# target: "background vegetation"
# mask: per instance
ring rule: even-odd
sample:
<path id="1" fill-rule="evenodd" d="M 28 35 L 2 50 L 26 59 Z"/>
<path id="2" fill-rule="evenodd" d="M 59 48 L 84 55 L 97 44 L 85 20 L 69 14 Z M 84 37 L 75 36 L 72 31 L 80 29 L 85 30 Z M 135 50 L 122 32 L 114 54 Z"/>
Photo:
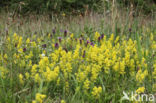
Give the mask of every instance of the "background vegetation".
<path id="1" fill-rule="evenodd" d="M 1 0 L 0 3 L 1 10 L 3 9 L 7 10 L 11 10 L 22 13 L 22 14 L 32 12 L 40 13 L 47 12 L 53 12 L 57 13 L 62 12 L 71 12 L 72 10 L 72 13 L 77 12 L 83 12 L 87 9 L 88 10 L 92 10 L 101 12 L 102 8 L 104 7 L 109 10 L 111 8 L 112 2 L 119 4 L 119 6 L 124 7 L 128 7 L 133 6 L 136 10 L 140 10 L 144 12 L 145 13 L 149 13 L 154 12 L 155 8 L 156 8 L 155 1 L 156 0 Z"/>

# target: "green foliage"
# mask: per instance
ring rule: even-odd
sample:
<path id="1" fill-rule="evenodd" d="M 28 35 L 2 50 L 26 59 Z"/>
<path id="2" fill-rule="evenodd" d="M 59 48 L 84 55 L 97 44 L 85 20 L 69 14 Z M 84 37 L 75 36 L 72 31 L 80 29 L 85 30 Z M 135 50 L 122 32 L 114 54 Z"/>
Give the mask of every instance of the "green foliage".
<path id="1" fill-rule="evenodd" d="M 10 7 L 8 8 L 11 10 L 18 10 L 16 11 L 21 12 L 21 10 L 24 14 L 26 12 L 30 12 L 34 11 L 38 13 L 40 12 L 49 11 L 55 12 L 64 11 L 69 11 L 78 10 L 82 11 L 86 9 L 85 6 L 87 6 L 92 9 L 94 8 L 95 10 L 95 6 L 102 0 L 3 0 L 1 1 L 0 2 L 0 6 L 4 8 Z"/>
<path id="2" fill-rule="evenodd" d="M 154 0 L 117 0 L 119 4 L 120 2 L 121 5 L 128 6 L 133 5 L 133 6 L 136 10 L 140 10 L 144 12 L 145 13 L 150 13 L 155 11 L 156 9 L 156 1 Z"/>
<path id="3" fill-rule="evenodd" d="M 38 13 L 49 12 L 58 12 L 56 13 L 63 12 L 83 12 L 87 10 L 99 10 L 103 11 L 103 8 L 110 9 L 110 5 L 112 4 L 112 0 L 0 0 L 0 9 L 5 8 L 5 10 L 11 10 L 15 11 L 19 13 L 19 12 L 24 14 L 25 13 L 34 12 Z M 155 0 L 116 0 L 119 5 L 121 6 L 128 7 L 132 4 L 138 10 L 140 10 L 146 13 L 150 13 L 154 11 L 156 7 Z"/>

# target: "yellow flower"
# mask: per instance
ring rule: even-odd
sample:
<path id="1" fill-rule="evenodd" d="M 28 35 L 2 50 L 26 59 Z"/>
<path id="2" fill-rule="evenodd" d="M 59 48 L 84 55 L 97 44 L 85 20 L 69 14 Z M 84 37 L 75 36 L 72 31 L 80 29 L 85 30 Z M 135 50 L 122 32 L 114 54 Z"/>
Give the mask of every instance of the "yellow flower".
<path id="1" fill-rule="evenodd" d="M 87 79 L 86 79 L 83 86 L 84 90 L 88 90 L 89 89 L 90 81 Z"/>
<path id="2" fill-rule="evenodd" d="M 27 80 L 28 78 L 29 80 L 30 75 L 27 71 L 25 74 Z"/>
<path id="3" fill-rule="evenodd" d="M 6 78 L 7 75 L 9 71 L 5 68 L 1 66 L 0 67 L 0 77 L 5 78 Z"/>
<path id="4" fill-rule="evenodd" d="M 154 64 L 153 68 L 154 66 L 154 70 L 152 74 L 153 74 L 153 78 L 156 79 L 156 64 Z"/>
<path id="5" fill-rule="evenodd" d="M 98 39 L 100 36 L 101 35 L 97 32 L 95 32 L 95 37 L 94 35 L 95 40 L 99 40 Z"/>
<path id="6" fill-rule="evenodd" d="M 146 70 L 145 69 L 143 73 L 141 69 L 140 68 L 136 75 L 136 80 L 140 83 L 142 83 L 145 78 L 148 74 L 148 71 Z"/>
<path id="7" fill-rule="evenodd" d="M 136 93 L 141 94 L 139 93 L 144 93 L 145 89 L 144 87 L 139 87 L 136 91 Z"/>
<path id="8" fill-rule="evenodd" d="M 61 100 L 61 103 L 66 103 L 65 100 Z"/>
<path id="9" fill-rule="evenodd" d="M 154 84 L 153 85 L 152 89 L 155 93 L 156 91 L 156 83 Z"/>
<path id="10" fill-rule="evenodd" d="M 29 44 L 30 43 L 30 39 L 28 38 L 27 37 L 26 44 Z"/>
<path id="11" fill-rule="evenodd" d="M 39 74 L 37 72 L 37 75 L 36 73 L 34 78 L 36 83 L 40 83 L 41 79 Z"/>
<path id="12" fill-rule="evenodd" d="M 97 99 L 101 97 L 100 96 L 102 92 L 102 87 L 96 87 L 96 85 L 93 89 L 92 94 L 93 97 Z"/>
<path id="13" fill-rule="evenodd" d="M 70 36 L 72 39 L 74 36 L 73 32 Z"/>
<path id="14" fill-rule="evenodd" d="M 64 13 L 62 13 L 62 16 L 66 16 L 66 14 Z"/>
<path id="15" fill-rule="evenodd" d="M 33 100 L 32 103 L 37 103 L 37 101 Z"/>
<path id="16" fill-rule="evenodd" d="M 23 75 L 21 74 L 19 74 L 19 80 L 22 85 L 24 83 L 23 79 Z"/>
<path id="17" fill-rule="evenodd" d="M 35 99 L 37 102 L 42 103 L 43 103 L 43 101 L 46 97 L 46 95 L 38 93 L 37 92 Z"/>

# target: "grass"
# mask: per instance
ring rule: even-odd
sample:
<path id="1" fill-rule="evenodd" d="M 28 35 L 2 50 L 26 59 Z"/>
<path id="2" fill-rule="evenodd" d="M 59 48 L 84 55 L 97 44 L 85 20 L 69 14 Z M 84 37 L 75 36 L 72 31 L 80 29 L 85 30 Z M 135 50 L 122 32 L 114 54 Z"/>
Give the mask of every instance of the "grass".
<path id="1" fill-rule="evenodd" d="M 58 103 L 90 103 L 94 102 L 105 103 L 125 103 L 128 101 L 121 101 L 123 91 L 129 92 L 138 90 L 140 87 L 142 93 L 150 94 L 149 93 L 155 94 L 156 89 L 155 85 L 156 65 L 155 67 L 156 59 L 155 55 L 156 49 L 156 24 L 155 15 L 149 16 L 140 15 L 135 17 L 131 16 L 131 11 L 118 10 L 115 6 L 112 11 L 103 14 L 91 13 L 85 16 L 61 16 L 49 18 L 47 15 L 31 15 L 27 17 L 23 17 L 19 15 L 12 17 L 11 14 L 2 14 L 0 17 L 0 53 L 0 102 L 15 103 L 31 102 Z M 67 36 L 65 36 L 64 30 L 67 30 Z M 98 38 L 104 34 L 104 37 Z M 87 40 L 89 42 L 86 47 Z M 119 40 L 117 41 L 118 36 L 119 36 Z M 34 67 L 36 63 L 37 67 Z M 145 90 L 142 89 L 143 86 Z M 114 33 L 114 35 L 110 34 Z"/>

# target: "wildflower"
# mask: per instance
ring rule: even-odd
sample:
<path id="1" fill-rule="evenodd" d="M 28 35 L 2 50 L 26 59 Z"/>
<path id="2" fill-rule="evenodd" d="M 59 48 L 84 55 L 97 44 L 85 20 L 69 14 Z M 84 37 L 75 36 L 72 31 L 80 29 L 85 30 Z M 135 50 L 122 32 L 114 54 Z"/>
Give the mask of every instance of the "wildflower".
<path id="1" fill-rule="evenodd" d="M 97 32 L 96 31 L 94 37 L 96 41 L 97 39 L 98 41 L 98 39 L 100 36 L 101 35 Z"/>
<path id="2" fill-rule="evenodd" d="M 24 83 L 23 79 L 23 75 L 21 74 L 19 74 L 19 80 L 22 85 Z"/>
<path id="3" fill-rule="evenodd" d="M 61 103 L 66 103 L 65 100 L 61 100 Z"/>
<path id="4" fill-rule="evenodd" d="M 136 91 L 136 93 L 141 94 L 139 93 L 144 93 L 145 89 L 144 87 L 139 87 Z"/>
<path id="5" fill-rule="evenodd" d="M 153 78 L 155 78 L 156 80 L 156 64 L 154 64 L 153 68 L 154 66 L 154 70 L 152 74 L 153 74 Z"/>
<path id="6" fill-rule="evenodd" d="M 25 74 L 27 80 L 28 78 L 29 80 L 30 75 L 27 71 Z"/>
<path id="7" fill-rule="evenodd" d="M 35 97 L 35 101 L 40 102 L 38 103 L 43 103 L 43 101 L 46 97 L 47 96 L 43 94 L 37 93 Z"/>
<path id="8" fill-rule="evenodd" d="M 156 83 L 154 84 L 153 85 L 152 89 L 155 93 L 156 91 Z"/>
<path id="9" fill-rule="evenodd" d="M 130 34 L 132 30 L 130 27 L 129 30 Z"/>
<path id="10" fill-rule="evenodd" d="M 61 43 L 62 38 L 60 37 L 58 37 L 59 42 Z"/>
<path id="11" fill-rule="evenodd" d="M 136 80 L 140 83 L 142 83 L 145 78 L 148 74 L 148 71 L 146 70 L 145 69 L 143 73 L 141 69 L 140 68 L 136 75 Z"/>
<path id="12" fill-rule="evenodd" d="M 36 73 L 34 78 L 36 83 L 40 83 L 41 79 L 39 75 L 39 73 Z"/>
<path id="13" fill-rule="evenodd" d="M 59 46 L 59 44 L 57 43 L 55 43 L 55 48 L 58 48 Z"/>
<path id="14" fill-rule="evenodd" d="M 93 89 L 92 94 L 93 97 L 97 99 L 101 97 L 100 96 L 102 92 L 102 87 L 96 87 L 96 85 Z"/>
<path id="15" fill-rule="evenodd" d="M 92 42 L 91 41 L 90 45 L 94 46 L 94 43 Z"/>
<path id="16" fill-rule="evenodd" d="M 73 32 L 70 36 L 70 38 L 73 38 L 74 36 Z"/>
<path id="17" fill-rule="evenodd" d="M 83 54 L 83 56 L 81 57 L 85 58 L 86 51 L 84 49 Z"/>
<path id="18" fill-rule="evenodd" d="M 23 52 L 26 52 L 26 48 L 23 48 Z"/>
<path id="19" fill-rule="evenodd" d="M 7 74 L 8 74 L 8 70 L 5 68 L 1 66 L 0 67 L 0 77 L 4 78 L 2 79 L 6 78 Z"/>
<path id="20" fill-rule="evenodd" d="M 56 32 L 56 30 L 54 29 L 52 31 L 54 35 Z"/>
<path id="21" fill-rule="evenodd" d="M 61 13 L 63 14 L 61 15 L 65 17 L 67 15 L 65 13 Z"/>
<path id="22" fill-rule="evenodd" d="M 90 81 L 87 79 L 86 79 L 83 86 L 84 90 L 88 90 L 89 89 Z"/>
<path id="23" fill-rule="evenodd" d="M 64 37 L 68 36 L 67 35 L 67 30 L 65 30 L 64 33 Z"/>
<path id="24" fill-rule="evenodd" d="M 42 47 L 45 48 L 46 48 L 46 44 L 43 44 Z"/>

